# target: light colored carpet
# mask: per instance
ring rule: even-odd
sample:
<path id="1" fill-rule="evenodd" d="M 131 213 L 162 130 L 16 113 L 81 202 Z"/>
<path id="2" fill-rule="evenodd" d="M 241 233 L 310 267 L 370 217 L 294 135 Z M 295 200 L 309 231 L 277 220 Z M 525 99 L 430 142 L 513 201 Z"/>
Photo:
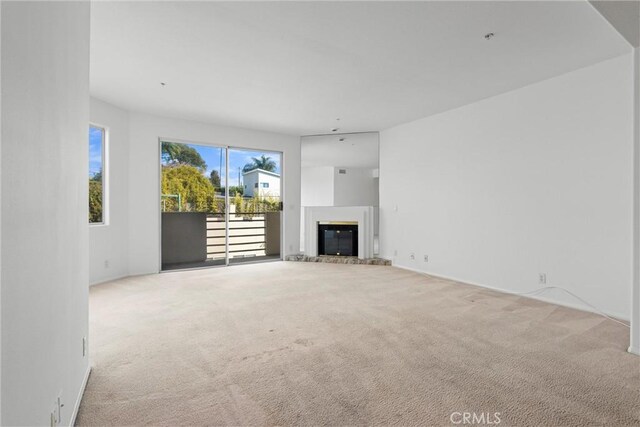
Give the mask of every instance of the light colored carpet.
<path id="1" fill-rule="evenodd" d="M 79 425 L 428 425 L 449 425 L 452 412 L 500 413 L 501 425 L 535 426 L 640 425 L 640 358 L 626 353 L 628 330 L 623 326 L 588 313 L 425 276 L 390 267 L 312 263 L 279 262 L 130 278 L 92 287 L 90 294 L 91 353 L 93 368 L 77 421 Z"/>

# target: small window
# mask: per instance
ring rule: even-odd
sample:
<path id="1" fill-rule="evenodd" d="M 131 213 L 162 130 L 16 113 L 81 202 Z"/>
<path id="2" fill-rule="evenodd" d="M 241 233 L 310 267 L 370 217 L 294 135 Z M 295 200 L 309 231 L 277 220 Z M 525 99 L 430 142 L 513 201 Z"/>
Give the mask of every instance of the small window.
<path id="1" fill-rule="evenodd" d="M 261 187 L 264 188 L 269 188 L 269 183 L 264 182 L 266 183 L 261 183 Z"/>
<path id="2" fill-rule="evenodd" d="M 254 188 L 258 188 L 258 185 L 260 184 L 256 183 L 254 184 Z"/>
<path id="3" fill-rule="evenodd" d="M 105 192 L 105 129 L 92 125 L 89 129 L 89 224 L 104 224 L 106 207 Z"/>

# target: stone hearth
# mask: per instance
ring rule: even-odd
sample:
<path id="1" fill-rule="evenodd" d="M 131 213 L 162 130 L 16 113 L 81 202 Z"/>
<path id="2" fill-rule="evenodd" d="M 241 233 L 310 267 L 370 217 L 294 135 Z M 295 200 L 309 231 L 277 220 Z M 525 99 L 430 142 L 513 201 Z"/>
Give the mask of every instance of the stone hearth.
<path id="1" fill-rule="evenodd" d="M 392 261 L 380 258 L 370 258 L 362 259 L 357 257 L 335 256 L 317 256 L 295 255 L 290 255 L 285 258 L 286 261 L 309 262 L 331 263 L 340 264 L 353 264 L 376 265 L 390 266 Z"/>

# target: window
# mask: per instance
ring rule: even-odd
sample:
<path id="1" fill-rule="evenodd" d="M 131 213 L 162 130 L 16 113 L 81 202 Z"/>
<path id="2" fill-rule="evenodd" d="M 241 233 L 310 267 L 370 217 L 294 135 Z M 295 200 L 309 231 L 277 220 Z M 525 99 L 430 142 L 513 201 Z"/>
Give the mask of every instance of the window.
<path id="1" fill-rule="evenodd" d="M 105 219 L 106 204 L 105 195 L 105 129 L 103 128 L 91 125 L 89 129 L 89 224 L 105 224 Z"/>
<path id="2" fill-rule="evenodd" d="M 258 188 L 258 185 L 260 184 L 256 183 L 254 184 L 254 188 Z"/>
<path id="3" fill-rule="evenodd" d="M 264 188 L 269 188 L 269 183 L 264 182 L 266 183 L 261 183 L 261 187 Z"/>

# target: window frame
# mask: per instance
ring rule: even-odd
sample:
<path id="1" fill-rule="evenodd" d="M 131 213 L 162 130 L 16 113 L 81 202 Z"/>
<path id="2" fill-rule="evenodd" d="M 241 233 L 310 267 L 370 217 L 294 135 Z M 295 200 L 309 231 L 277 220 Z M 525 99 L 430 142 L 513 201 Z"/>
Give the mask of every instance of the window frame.
<path id="1" fill-rule="evenodd" d="M 108 186 L 109 179 L 108 154 L 109 132 L 109 128 L 106 126 L 98 124 L 94 122 L 89 122 L 89 134 L 92 128 L 100 129 L 102 132 L 101 154 L 102 158 L 102 222 L 92 222 L 88 221 L 89 226 L 93 227 L 108 226 L 109 224 L 109 184 Z M 88 188 L 87 190 L 87 196 L 89 193 Z"/>

